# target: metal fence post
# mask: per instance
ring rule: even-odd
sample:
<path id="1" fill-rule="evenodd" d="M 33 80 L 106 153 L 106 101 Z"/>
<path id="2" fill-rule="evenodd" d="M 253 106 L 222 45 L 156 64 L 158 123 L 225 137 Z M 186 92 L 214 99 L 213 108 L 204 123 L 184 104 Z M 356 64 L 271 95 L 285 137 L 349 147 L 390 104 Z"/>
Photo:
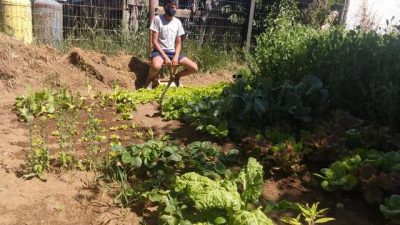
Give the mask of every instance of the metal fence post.
<path id="1" fill-rule="evenodd" d="M 254 16 L 255 4 L 255 0 L 251 0 L 249 14 L 248 22 L 247 33 L 246 43 L 245 50 L 248 51 L 249 51 L 251 42 L 252 29 Z"/>

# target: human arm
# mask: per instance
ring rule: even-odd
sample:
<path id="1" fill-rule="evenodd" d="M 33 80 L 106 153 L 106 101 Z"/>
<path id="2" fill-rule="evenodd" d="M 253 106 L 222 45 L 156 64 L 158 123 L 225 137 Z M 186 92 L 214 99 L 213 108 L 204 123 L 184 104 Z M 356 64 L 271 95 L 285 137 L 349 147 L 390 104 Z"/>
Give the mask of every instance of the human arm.
<path id="1" fill-rule="evenodd" d="M 176 46 L 175 50 L 175 54 L 172 60 L 172 64 L 174 65 L 178 65 L 179 63 L 179 56 L 181 51 L 182 45 L 181 35 L 180 37 L 179 35 L 176 39 L 176 41 L 175 46 Z"/>

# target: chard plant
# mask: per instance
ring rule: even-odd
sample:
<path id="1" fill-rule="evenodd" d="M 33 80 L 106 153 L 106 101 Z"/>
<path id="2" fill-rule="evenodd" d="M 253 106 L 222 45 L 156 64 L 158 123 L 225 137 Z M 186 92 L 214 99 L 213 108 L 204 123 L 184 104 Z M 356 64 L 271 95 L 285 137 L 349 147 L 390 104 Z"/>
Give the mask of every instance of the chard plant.
<path id="1" fill-rule="evenodd" d="M 160 217 L 160 224 L 172 225 L 183 224 L 221 224 L 244 225 L 257 224 L 270 225 L 275 224 L 260 210 L 258 201 L 263 187 L 263 167 L 253 158 L 250 157 L 246 167 L 242 169 L 236 178 L 228 179 L 212 179 L 194 172 L 186 173 L 178 177 L 175 182 L 174 189 L 175 198 L 171 197 L 173 194 L 165 194 L 161 197 L 155 200 L 162 202 L 164 207 L 164 211 Z"/>

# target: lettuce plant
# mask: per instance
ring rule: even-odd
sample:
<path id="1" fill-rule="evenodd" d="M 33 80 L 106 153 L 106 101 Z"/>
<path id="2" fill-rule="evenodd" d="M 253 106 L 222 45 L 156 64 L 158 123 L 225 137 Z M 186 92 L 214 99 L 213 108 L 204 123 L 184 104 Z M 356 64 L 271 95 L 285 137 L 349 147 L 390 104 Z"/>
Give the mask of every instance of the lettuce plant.
<path id="1" fill-rule="evenodd" d="M 356 154 L 356 156 L 343 159 L 344 160 L 334 162 L 329 168 L 325 168 L 321 170 L 322 174 L 315 174 L 323 179 L 321 183 L 322 188 L 327 191 L 334 191 L 338 189 L 350 190 L 356 186 L 358 182 L 355 173 L 362 161 L 360 156 Z"/>
<path id="2" fill-rule="evenodd" d="M 394 223 L 399 224 L 400 222 L 400 195 L 392 195 L 390 198 L 386 199 L 385 198 L 384 204 L 381 204 L 379 208 L 380 208 L 380 210 L 386 218 L 392 220 Z"/>

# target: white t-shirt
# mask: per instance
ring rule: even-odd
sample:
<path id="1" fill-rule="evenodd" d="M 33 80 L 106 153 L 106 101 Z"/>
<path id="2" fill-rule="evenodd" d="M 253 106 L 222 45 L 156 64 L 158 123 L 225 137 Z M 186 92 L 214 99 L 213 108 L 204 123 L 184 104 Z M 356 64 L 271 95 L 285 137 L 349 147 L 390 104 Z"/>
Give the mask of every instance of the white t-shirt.
<path id="1" fill-rule="evenodd" d="M 150 26 L 150 30 L 159 33 L 158 43 L 164 51 L 170 52 L 174 52 L 175 50 L 175 42 L 177 37 L 185 34 L 182 24 L 180 20 L 174 17 L 171 21 L 166 20 L 166 19 L 163 15 L 159 15 L 155 17 L 154 18 Z"/>

